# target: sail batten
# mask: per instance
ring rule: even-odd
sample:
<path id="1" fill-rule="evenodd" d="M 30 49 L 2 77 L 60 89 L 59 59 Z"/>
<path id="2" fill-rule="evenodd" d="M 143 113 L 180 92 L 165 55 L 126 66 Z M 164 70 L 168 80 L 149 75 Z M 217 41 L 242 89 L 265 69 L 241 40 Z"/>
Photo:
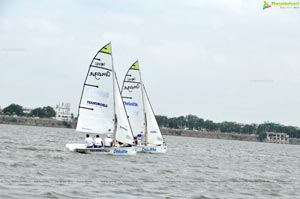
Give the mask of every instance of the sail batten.
<path id="1" fill-rule="evenodd" d="M 110 71 L 112 71 L 112 69 L 107 68 L 99 66 L 91 65 L 90 67 L 98 68 Z"/>

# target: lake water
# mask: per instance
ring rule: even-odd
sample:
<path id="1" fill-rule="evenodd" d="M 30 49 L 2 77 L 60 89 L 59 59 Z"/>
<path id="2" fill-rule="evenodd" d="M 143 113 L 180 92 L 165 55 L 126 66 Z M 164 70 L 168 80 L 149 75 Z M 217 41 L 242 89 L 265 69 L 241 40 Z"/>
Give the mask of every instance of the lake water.
<path id="1" fill-rule="evenodd" d="M 0 198 L 196 198 L 300 198 L 300 146 L 248 142 L 165 136 L 169 151 L 165 154 L 138 154 L 134 156 L 112 156 L 74 153 L 64 151 L 65 143 L 82 143 L 85 135 L 70 129 L 36 127 L 5 125 L 0 125 Z"/>

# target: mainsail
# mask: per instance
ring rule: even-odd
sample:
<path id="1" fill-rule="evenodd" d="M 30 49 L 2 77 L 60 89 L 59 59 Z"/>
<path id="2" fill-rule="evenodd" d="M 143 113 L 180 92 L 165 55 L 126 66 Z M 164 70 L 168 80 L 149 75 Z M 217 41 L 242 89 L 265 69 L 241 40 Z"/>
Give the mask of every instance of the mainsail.
<path id="1" fill-rule="evenodd" d="M 142 132 L 145 133 L 145 117 L 143 105 L 143 99 L 141 82 L 141 78 L 139 69 L 138 62 L 135 62 L 130 68 L 127 73 L 123 82 L 122 91 L 122 97 L 129 119 L 132 129 L 134 136 Z"/>
<path id="2" fill-rule="evenodd" d="M 154 145 L 158 145 L 163 144 L 164 141 L 160 130 L 158 125 L 146 92 L 144 86 L 142 82 L 138 61 L 136 61 L 129 69 L 127 73 L 123 82 L 122 91 L 122 96 L 123 100 L 129 119 L 132 129 L 134 136 L 144 131 L 146 139 L 146 144 Z"/>
<path id="3" fill-rule="evenodd" d="M 98 51 L 91 63 L 83 86 L 83 89 L 79 107 L 77 127 L 76 128 L 77 131 L 103 134 L 110 134 L 114 133 L 115 137 L 114 139 L 121 142 L 132 144 L 133 140 L 132 134 L 129 123 L 121 97 L 119 88 L 117 86 L 113 65 L 111 46 L 110 42 Z M 120 106 L 120 102 L 123 108 Z"/>

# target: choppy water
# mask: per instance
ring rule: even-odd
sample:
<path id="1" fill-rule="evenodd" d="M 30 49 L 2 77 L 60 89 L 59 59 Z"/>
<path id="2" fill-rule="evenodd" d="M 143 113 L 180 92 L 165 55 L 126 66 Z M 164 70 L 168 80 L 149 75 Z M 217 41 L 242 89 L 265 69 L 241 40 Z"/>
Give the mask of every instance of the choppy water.
<path id="1" fill-rule="evenodd" d="M 139 154 L 135 156 L 111 156 L 73 153 L 64 151 L 65 143 L 77 143 L 83 141 L 84 135 L 69 129 L 0 125 L 0 198 L 145 198 L 300 198 L 300 146 L 218 140 L 165 136 L 169 148 L 168 153 L 159 155 L 147 154 Z"/>

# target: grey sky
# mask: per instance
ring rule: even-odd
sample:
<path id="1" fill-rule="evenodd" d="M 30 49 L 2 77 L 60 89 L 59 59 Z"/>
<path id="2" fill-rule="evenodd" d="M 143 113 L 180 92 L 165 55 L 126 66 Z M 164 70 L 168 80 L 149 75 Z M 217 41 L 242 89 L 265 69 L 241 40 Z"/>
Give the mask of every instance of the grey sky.
<path id="1" fill-rule="evenodd" d="M 142 72 L 144 82 L 156 114 L 165 115 L 170 117 L 191 114 L 218 122 L 226 120 L 247 123 L 258 123 L 269 121 L 292 125 L 300 126 L 299 114 L 300 110 L 300 71 L 299 62 L 300 40 L 300 10 L 272 8 L 262 10 L 263 1 L 224 1 L 173 0 L 169 1 L 154 0 L 142 1 L 127 0 L 111 1 L 2 1 L 0 6 L 0 104 L 3 108 L 13 102 L 24 106 L 35 107 L 47 105 L 54 105 L 60 102 L 70 102 L 74 112 L 76 112 L 84 79 L 91 60 L 100 47 L 111 41 L 113 50 L 114 61 L 119 81 L 122 80 L 129 66 L 138 58 Z"/>

